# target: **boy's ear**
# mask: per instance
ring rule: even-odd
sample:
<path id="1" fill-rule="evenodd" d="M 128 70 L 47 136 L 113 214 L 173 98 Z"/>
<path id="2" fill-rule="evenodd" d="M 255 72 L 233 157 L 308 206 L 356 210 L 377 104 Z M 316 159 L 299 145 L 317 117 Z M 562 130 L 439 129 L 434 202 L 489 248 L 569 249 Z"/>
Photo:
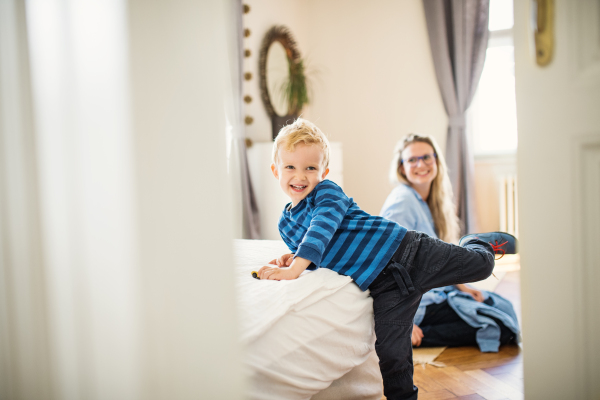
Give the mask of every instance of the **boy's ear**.
<path id="1" fill-rule="evenodd" d="M 325 178 L 328 174 L 329 173 L 329 169 L 327 168 L 324 172 L 322 176 L 322 179 L 326 179 Z"/>
<path id="2" fill-rule="evenodd" d="M 274 176 L 274 177 L 278 179 L 279 178 L 278 174 L 278 170 L 276 165 L 273 162 L 271 165 L 271 170 Z"/>

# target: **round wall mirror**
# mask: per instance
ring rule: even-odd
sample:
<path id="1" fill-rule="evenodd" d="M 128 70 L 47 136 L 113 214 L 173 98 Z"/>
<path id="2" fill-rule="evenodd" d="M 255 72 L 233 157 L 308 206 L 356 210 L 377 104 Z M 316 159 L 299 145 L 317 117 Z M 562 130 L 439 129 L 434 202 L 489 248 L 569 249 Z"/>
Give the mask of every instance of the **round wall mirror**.
<path id="1" fill-rule="evenodd" d="M 280 42 L 275 41 L 270 46 L 267 53 L 266 75 L 268 95 L 275 113 L 280 116 L 288 115 L 288 108 L 287 101 L 285 97 L 285 84 L 288 78 L 289 72 L 289 65 L 286 50 Z"/>
<path id="2" fill-rule="evenodd" d="M 274 26 L 266 34 L 261 45 L 259 60 L 260 86 L 262 101 L 272 121 L 273 138 L 275 138 L 280 128 L 298 117 L 303 107 L 308 101 L 303 63 L 295 42 L 288 28 L 284 26 Z"/>

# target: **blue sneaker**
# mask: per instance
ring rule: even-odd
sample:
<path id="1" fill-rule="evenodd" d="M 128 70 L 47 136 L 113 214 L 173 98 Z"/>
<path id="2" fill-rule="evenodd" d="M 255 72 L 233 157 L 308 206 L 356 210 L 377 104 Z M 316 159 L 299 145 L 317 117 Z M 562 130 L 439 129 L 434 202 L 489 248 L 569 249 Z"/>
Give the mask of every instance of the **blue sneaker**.
<path id="1" fill-rule="evenodd" d="M 467 242 L 473 239 L 478 239 L 489 243 L 496 254 L 500 254 L 500 258 L 506 254 L 517 254 L 517 239 L 513 235 L 503 232 L 489 232 L 487 233 L 481 233 L 465 235 L 459 240 L 459 245 L 462 246 Z"/>

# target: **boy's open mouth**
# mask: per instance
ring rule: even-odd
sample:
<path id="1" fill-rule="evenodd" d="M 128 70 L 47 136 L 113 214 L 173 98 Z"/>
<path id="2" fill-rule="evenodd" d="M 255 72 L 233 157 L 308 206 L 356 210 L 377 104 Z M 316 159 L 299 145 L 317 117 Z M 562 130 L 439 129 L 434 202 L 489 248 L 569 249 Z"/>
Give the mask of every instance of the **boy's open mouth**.
<path id="1" fill-rule="evenodd" d="M 297 191 L 301 191 L 305 189 L 308 186 L 303 186 L 289 185 L 291 186 L 293 190 Z"/>

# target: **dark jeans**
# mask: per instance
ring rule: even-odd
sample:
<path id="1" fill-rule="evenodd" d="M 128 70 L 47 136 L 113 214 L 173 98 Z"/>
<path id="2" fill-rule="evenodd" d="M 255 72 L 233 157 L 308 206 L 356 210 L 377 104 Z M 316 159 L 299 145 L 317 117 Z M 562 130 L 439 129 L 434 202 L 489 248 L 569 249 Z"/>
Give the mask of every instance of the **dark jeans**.
<path id="1" fill-rule="evenodd" d="M 423 332 L 424 336 L 419 347 L 458 346 L 473 346 L 477 345 L 476 337 L 477 329 L 472 327 L 464 321 L 459 316 L 446 301 L 439 304 L 432 304 L 426 307 L 426 311 L 425 316 L 419 326 Z M 500 344 L 507 344 L 515 340 L 515 334 L 499 320 L 491 317 L 497 323 L 500 328 L 501 333 L 500 338 Z M 489 298 L 486 302 L 490 302 Z"/>
<path id="2" fill-rule="evenodd" d="M 474 239 L 466 243 L 461 247 L 432 238 L 421 232 L 408 231 L 395 254 L 385 268 L 369 287 L 373 299 L 376 339 L 375 349 L 380 360 L 380 367 L 384 383 L 384 393 L 388 400 L 407 399 L 417 399 L 418 390 L 413 383 L 413 370 L 411 338 L 413 319 L 420 302 L 422 294 L 433 288 L 462 283 L 478 281 L 487 278 L 492 272 L 494 265 L 494 253 L 490 244 Z"/>

